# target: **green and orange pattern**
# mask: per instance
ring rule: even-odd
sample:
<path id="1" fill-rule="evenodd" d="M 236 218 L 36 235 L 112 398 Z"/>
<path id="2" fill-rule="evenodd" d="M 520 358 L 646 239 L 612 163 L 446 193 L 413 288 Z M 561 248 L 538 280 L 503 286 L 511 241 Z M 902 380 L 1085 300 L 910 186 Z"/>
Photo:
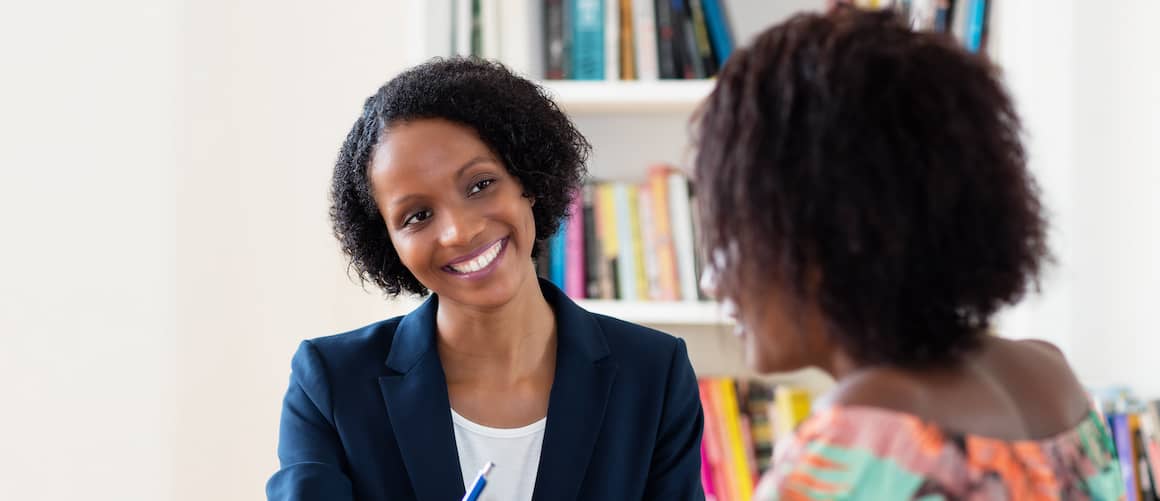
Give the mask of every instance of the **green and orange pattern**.
<path id="1" fill-rule="evenodd" d="M 916 416 L 870 407 L 835 407 L 810 417 L 799 427 L 794 437 L 778 447 L 773 467 L 759 485 L 754 501 L 840 499 L 895 500 L 1121 500 L 1126 496 L 1111 437 L 1095 411 L 1074 429 L 1043 441 L 1008 441 L 946 432 Z"/>

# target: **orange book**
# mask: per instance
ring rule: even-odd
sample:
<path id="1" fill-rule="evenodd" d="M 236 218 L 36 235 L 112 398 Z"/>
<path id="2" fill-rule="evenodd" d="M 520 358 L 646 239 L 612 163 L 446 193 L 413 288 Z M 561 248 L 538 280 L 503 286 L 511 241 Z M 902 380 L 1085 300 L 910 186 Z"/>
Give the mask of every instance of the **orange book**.
<path id="1" fill-rule="evenodd" d="M 678 300 L 680 291 L 669 204 L 668 176 L 670 168 L 664 165 L 657 165 L 649 168 L 648 176 L 649 192 L 652 199 L 652 216 L 655 229 L 654 236 L 655 259 L 657 264 L 660 295 L 659 299 L 673 301 Z"/>
<path id="2" fill-rule="evenodd" d="M 619 48 L 620 76 L 622 80 L 634 80 L 638 77 L 635 65 L 635 55 L 633 27 L 633 9 L 632 4 L 633 0 L 619 0 Z"/>

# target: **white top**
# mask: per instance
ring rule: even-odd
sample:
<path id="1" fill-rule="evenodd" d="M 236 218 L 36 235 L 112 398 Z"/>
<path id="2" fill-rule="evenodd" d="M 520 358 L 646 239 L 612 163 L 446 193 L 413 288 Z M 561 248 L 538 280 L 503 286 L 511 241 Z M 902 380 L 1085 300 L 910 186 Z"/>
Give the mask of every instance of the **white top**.
<path id="1" fill-rule="evenodd" d="M 546 422 L 546 417 L 523 427 L 515 428 L 492 428 L 472 422 L 451 409 L 455 440 L 465 488 L 469 490 L 483 465 L 490 461 L 496 465 L 488 475 L 488 482 L 479 501 L 531 501 L 537 473 Z"/>

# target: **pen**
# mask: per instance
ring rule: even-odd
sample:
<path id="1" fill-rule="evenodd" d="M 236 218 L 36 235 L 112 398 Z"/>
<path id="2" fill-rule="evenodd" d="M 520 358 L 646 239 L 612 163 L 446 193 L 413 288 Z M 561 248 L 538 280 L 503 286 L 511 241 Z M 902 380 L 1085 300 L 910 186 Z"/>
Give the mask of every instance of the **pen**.
<path id="1" fill-rule="evenodd" d="M 461 501 L 477 501 L 487 483 L 487 476 L 495 464 L 491 462 L 487 462 L 480 471 L 472 485 Z"/>

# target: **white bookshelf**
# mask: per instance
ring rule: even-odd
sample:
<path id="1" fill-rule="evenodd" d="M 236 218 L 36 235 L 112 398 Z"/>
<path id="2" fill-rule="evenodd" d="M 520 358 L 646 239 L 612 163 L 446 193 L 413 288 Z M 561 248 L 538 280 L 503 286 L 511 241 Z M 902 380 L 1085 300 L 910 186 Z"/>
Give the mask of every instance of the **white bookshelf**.
<path id="1" fill-rule="evenodd" d="M 585 81 L 547 80 L 540 83 L 567 113 L 654 113 L 658 112 L 679 113 L 691 112 L 712 91 L 714 80 L 608 81 Z"/>

